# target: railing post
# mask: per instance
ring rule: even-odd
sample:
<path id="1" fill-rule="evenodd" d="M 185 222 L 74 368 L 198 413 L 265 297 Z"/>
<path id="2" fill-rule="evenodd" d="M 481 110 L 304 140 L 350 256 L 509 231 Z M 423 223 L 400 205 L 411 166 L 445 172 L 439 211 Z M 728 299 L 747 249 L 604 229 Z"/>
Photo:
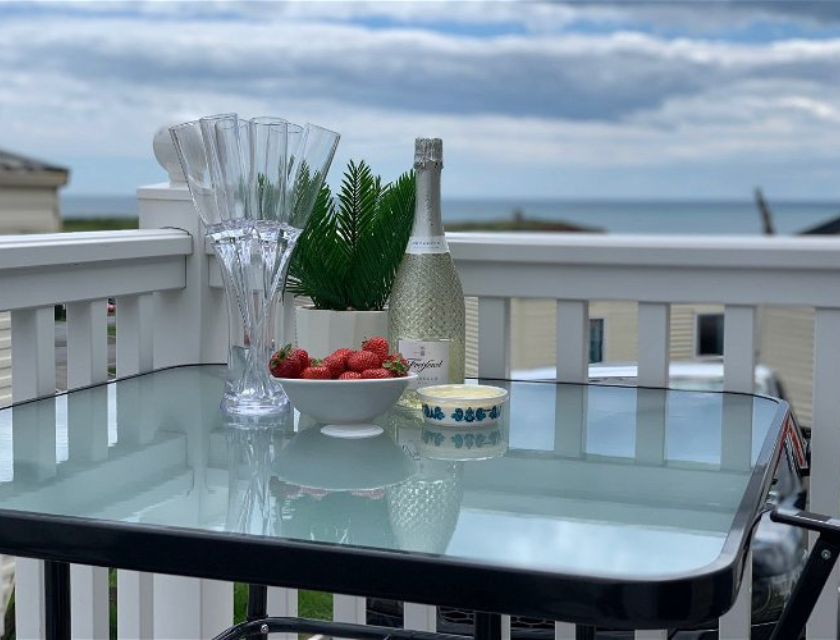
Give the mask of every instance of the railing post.
<path id="1" fill-rule="evenodd" d="M 479 302 L 479 376 L 489 378 L 504 378 L 509 376 L 511 363 L 510 352 L 511 329 L 510 322 L 510 298 L 502 298 L 480 297 Z"/>
<path id="2" fill-rule="evenodd" d="M 55 346 L 54 311 L 52 307 L 12 311 L 13 375 L 13 401 L 18 402 L 37 397 L 55 393 Z M 16 615 L 15 625 L 18 638 L 42 638 L 45 630 L 43 561 L 27 558 L 17 558 L 15 567 Z M 50 407 L 50 415 L 45 416 L 46 433 L 27 432 L 25 438 L 20 435 L 14 440 L 15 454 L 29 463 L 29 468 L 44 478 L 55 474 L 54 431 L 54 407 Z"/>
<path id="3" fill-rule="evenodd" d="M 840 420 L 840 318 L 840 309 L 830 308 L 817 308 L 815 312 L 813 414 L 812 439 L 812 468 L 810 482 L 810 510 L 830 515 L 837 515 L 840 501 Z M 815 607 L 807 626 L 808 640 L 837 637 L 838 623 L 840 569 L 836 564 Z M 816 535 L 811 535 L 811 544 L 813 548 Z"/>
<path id="4" fill-rule="evenodd" d="M 193 238 L 193 251 L 186 259 L 186 287 L 182 290 L 158 292 L 154 295 L 154 368 L 183 364 L 225 362 L 227 358 L 227 322 L 223 290 L 209 287 L 210 260 L 205 250 L 204 230 L 190 197 L 168 129 L 164 127 L 155 135 L 154 150 L 159 163 L 169 174 L 170 182 L 140 188 L 137 193 L 140 228 L 177 228 L 187 231 Z"/>
<path id="5" fill-rule="evenodd" d="M 269 587 L 267 606 L 268 615 L 276 617 L 297 617 L 299 612 L 298 609 L 298 591 L 295 589 L 273 587 Z M 297 634 L 289 633 L 284 634 L 277 634 L 277 640 L 297 640 Z"/>

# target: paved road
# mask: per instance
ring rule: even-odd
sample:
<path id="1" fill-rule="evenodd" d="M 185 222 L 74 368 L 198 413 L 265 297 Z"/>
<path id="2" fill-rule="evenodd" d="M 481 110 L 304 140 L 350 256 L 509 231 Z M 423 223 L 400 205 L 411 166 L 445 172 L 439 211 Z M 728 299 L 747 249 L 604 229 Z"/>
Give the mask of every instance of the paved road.
<path id="1" fill-rule="evenodd" d="M 56 368 L 56 388 L 59 390 L 67 390 L 67 348 L 66 325 L 65 321 L 57 321 L 55 324 L 55 346 Z M 108 367 L 112 369 L 115 367 L 116 359 L 116 341 L 114 337 L 108 336 Z M 109 326 L 115 326 L 115 316 L 109 315 L 107 319 Z"/>

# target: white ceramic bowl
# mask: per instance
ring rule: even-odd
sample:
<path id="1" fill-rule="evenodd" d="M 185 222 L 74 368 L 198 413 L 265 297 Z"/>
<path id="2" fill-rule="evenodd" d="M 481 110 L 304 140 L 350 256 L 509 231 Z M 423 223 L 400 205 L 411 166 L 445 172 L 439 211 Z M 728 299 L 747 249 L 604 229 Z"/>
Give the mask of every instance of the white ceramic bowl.
<path id="1" fill-rule="evenodd" d="M 505 388 L 486 385 L 471 385 L 456 384 L 430 386 L 417 389 L 422 402 L 422 410 L 425 421 L 430 425 L 465 428 L 493 425 L 499 421 L 509 394 Z"/>
<path id="2" fill-rule="evenodd" d="M 338 380 L 279 379 L 292 405 L 299 411 L 322 423 L 334 425 L 353 425 L 366 423 L 385 412 L 393 406 L 407 387 L 417 376 L 410 372 L 407 376 L 384 379 Z"/>

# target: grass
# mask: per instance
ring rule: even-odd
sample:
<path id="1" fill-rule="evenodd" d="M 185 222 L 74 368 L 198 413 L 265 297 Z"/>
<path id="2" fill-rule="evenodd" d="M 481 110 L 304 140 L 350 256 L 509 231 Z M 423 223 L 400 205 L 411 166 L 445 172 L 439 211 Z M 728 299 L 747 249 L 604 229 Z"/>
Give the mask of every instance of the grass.
<path id="1" fill-rule="evenodd" d="M 514 218 L 491 221 L 457 222 L 444 224 L 446 231 L 461 231 L 465 232 L 472 231 L 485 231 L 506 232 L 510 231 L 529 232 L 600 232 L 604 230 L 596 228 L 584 227 L 560 221 L 553 221 L 530 218 L 522 216 L 514 216 Z"/>
<path id="2" fill-rule="evenodd" d="M 76 232 L 110 230 L 137 229 L 140 222 L 137 217 L 99 217 L 97 218 L 69 218 L 63 219 L 62 231 L 67 232 Z"/>
<path id="3" fill-rule="evenodd" d="M 447 223 L 445 227 L 447 231 L 496 231 L 567 232 L 572 231 L 599 232 L 603 229 L 581 227 L 560 221 L 553 221 L 527 217 L 522 214 L 518 214 L 509 219 L 486 221 L 468 221 Z M 110 230 L 134 229 L 138 228 L 138 217 L 102 217 L 100 218 L 68 218 L 63 220 L 63 231 L 68 232 Z"/>

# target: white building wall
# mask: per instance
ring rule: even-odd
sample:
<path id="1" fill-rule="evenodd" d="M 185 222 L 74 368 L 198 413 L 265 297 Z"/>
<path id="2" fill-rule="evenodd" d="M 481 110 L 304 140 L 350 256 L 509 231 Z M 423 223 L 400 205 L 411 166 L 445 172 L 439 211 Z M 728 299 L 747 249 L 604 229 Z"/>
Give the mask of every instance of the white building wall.
<path id="1" fill-rule="evenodd" d="M 676 304 L 671 306 L 671 334 L 670 357 L 672 361 L 689 360 L 697 358 L 697 316 L 701 314 L 724 314 L 724 307 L 720 305 L 684 305 Z"/>
<path id="2" fill-rule="evenodd" d="M 633 302 L 599 301 L 590 302 L 590 319 L 604 319 L 604 362 L 633 362 L 637 360 L 638 346 L 638 316 L 637 303 Z"/>
<path id="3" fill-rule="evenodd" d="M 60 208 L 56 186 L 34 187 L 15 187 L 1 186 L 0 191 L 0 234 L 41 233 L 52 233 L 61 231 Z"/>
<path id="4" fill-rule="evenodd" d="M 777 372 L 784 386 L 788 397 L 801 424 L 810 426 L 812 422 L 812 410 L 814 347 L 814 310 L 794 307 L 765 307 L 761 311 L 760 338 L 761 361 Z"/>

